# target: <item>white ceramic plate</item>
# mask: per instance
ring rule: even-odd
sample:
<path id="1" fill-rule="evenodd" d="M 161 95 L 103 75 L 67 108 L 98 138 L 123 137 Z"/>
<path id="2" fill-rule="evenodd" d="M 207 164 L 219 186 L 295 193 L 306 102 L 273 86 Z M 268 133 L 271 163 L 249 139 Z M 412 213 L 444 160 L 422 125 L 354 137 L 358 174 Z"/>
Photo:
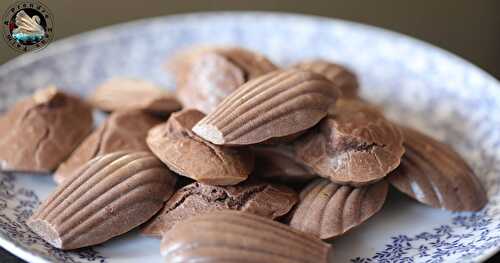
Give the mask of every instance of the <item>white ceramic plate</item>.
<path id="1" fill-rule="evenodd" d="M 204 13 L 149 19 L 111 27 L 84 34 L 51 44 L 41 52 L 23 55 L 0 67 L 0 109 L 4 109 L 21 97 L 50 83 L 85 96 L 97 83 L 116 75 L 145 78 L 172 88 L 172 79 L 160 68 L 165 59 L 180 48 L 199 43 L 217 43 L 241 45 L 264 53 L 277 63 L 284 65 L 303 58 L 320 57 L 340 62 L 352 68 L 361 79 L 363 98 L 382 106 L 390 118 L 419 129 L 450 144 L 464 156 L 487 188 L 490 202 L 483 211 L 475 213 L 453 213 L 427 207 L 396 193 L 392 193 L 382 211 L 360 227 L 333 242 L 336 262 L 480 262 L 493 255 L 500 248 L 500 176 L 500 85 L 498 81 L 473 65 L 449 53 L 408 37 L 372 27 L 336 20 L 306 16 L 270 13 Z M 55 186 L 51 178 L 46 176 L 0 174 L 0 245 L 15 254 L 31 262 L 160 262 L 159 241 L 139 236 L 136 231 L 96 247 L 74 252 L 64 252 L 52 248 L 28 230 L 24 221 Z"/>

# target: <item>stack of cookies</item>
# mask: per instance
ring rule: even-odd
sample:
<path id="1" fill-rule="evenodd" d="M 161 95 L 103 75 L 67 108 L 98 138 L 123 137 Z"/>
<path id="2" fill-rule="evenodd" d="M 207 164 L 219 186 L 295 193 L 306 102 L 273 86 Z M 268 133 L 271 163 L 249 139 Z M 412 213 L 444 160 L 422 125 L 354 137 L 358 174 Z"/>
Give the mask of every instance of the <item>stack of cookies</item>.
<path id="1" fill-rule="evenodd" d="M 52 87 L 41 90 L 14 105 L 0 120 L 0 167 L 2 171 L 25 172 L 54 172 L 54 179 L 59 185 L 27 222 L 30 228 L 53 246 L 62 249 L 74 249 L 99 244 L 140 226 L 144 235 L 162 238 L 161 252 L 167 262 L 244 262 L 326 262 L 335 255 L 327 241 L 344 234 L 367 220 L 382 209 L 390 186 L 429 206 L 455 211 L 478 211 L 487 203 L 486 194 L 477 177 L 464 160 L 450 147 L 412 128 L 402 126 L 385 118 L 382 110 L 358 97 L 359 85 L 356 75 L 343 66 L 323 60 L 310 60 L 280 69 L 263 55 L 239 47 L 196 47 L 182 52 L 170 59 L 166 68 L 177 77 L 175 93 L 171 93 L 145 80 L 115 78 L 102 83 L 85 101 Z M 93 130 L 92 108 L 110 113 L 105 121 Z"/>

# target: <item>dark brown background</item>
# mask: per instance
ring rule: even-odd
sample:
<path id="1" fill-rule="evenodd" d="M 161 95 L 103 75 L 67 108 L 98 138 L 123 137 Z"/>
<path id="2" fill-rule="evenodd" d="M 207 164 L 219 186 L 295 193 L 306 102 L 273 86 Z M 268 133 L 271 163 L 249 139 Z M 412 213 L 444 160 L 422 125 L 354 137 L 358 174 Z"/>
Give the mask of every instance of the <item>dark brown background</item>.
<path id="1" fill-rule="evenodd" d="M 327 1 L 298 0 L 280 1 L 273 0 L 257 1 L 236 1 L 232 0 L 208 1 L 162 1 L 158 0 L 144 1 L 137 0 L 121 1 L 87 0 L 83 1 L 69 0 L 43 0 L 54 15 L 55 25 L 55 40 L 82 32 L 109 25 L 141 18 L 198 11 L 237 10 L 260 10 L 303 13 L 352 20 L 393 30 L 421 39 L 455 53 L 484 69 L 500 80 L 500 1 L 491 0 L 467 1 L 442 0 L 438 1 L 364 1 L 360 0 L 346 1 Z M 5 42 L 0 40 L 0 64 L 20 54 L 8 48 Z M 0 248 L 0 262 L 18 262 L 4 252 Z M 0 0 L 0 14 L 4 11 L 15 0 Z"/>

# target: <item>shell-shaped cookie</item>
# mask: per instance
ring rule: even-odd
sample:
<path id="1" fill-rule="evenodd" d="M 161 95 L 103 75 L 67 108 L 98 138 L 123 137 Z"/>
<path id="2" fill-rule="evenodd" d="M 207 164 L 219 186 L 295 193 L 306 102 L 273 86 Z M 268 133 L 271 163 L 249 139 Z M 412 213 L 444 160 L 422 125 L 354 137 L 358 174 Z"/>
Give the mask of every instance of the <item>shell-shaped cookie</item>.
<path id="1" fill-rule="evenodd" d="M 291 210 L 298 200 L 298 196 L 296 192 L 287 187 L 250 179 L 235 186 L 213 186 L 197 183 L 193 183 L 178 190 L 167 202 L 162 210 L 146 227 L 142 233 L 152 236 L 161 236 L 162 232 L 167 231 L 177 223 L 194 216 L 212 211 L 221 210 L 236 210 L 250 213 L 273 219 L 277 218 L 286 214 Z"/>
<path id="2" fill-rule="evenodd" d="M 179 174 L 193 179 L 200 182 L 212 185 L 234 185 L 247 179 L 253 168 L 254 164 L 254 158 L 251 152 L 244 149 L 228 148 L 219 146 L 203 140 L 193 133 L 191 130 L 194 124 L 204 117 L 204 114 L 194 109 L 188 109 L 173 114 L 166 123 L 157 126 L 150 130 L 147 139 L 147 143 L 152 152 L 166 164 L 171 169 Z"/>
<path id="3" fill-rule="evenodd" d="M 54 87 L 49 87 L 38 91 L 32 96 L 18 102 L 8 111 L 0 117 L 0 170 L 31 172 L 48 172 L 53 170 L 68 157 L 71 153 L 91 131 L 93 122 L 91 107 L 78 98 L 58 90 Z"/>
<path id="4" fill-rule="evenodd" d="M 129 109 L 140 110 L 145 110 L 151 112 L 162 114 L 167 114 L 181 109 L 181 105 L 172 93 L 157 86 L 152 83 L 143 80 L 122 78 L 114 78 L 103 83 L 95 89 L 89 98 L 90 103 L 95 107 L 105 111 L 113 111 Z"/>
<path id="5" fill-rule="evenodd" d="M 259 143 L 274 138 L 284 137 L 300 132 L 313 126 L 321 120 L 335 104 L 337 98 L 340 92 L 333 84 L 321 75 L 306 71 L 290 69 L 290 70 L 276 71 L 251 80 L 245 84 L 221 102 L 213 112 L 209 114 L 193 127 L 193 131 L 204 139 L 218 145 L 246 145 Z"/>
<path id="6" fill-rule="evenodd" d="M 397 167 L 404 152 L 402 134 L 399 128 L 388 120 L 375 108 L 360 101 L 341 99 L 335 109 L 335 113 L 328 116 L 321 121 L 317 127 L 304 136 L 298 139 L 294 145 L 296 157 L 309 166 L 319 175 L 337 183 L 358 186 L 368 184 L 381 179 Z"/>
<path id="7" fill-rule="evenodd" d="M 300 194 L 300 200 L 294 212 L 290 221 L 290 226 L 303 232 L 312 234 L 322 239 L 330 239 L 340 235 L 357 226 L 365 221 L 381 209 L 385 201 L 388 190 L 388 185 L 386 181 L 382 181 L 369 185 L 361 187 L 343 186 L 324 179 L 317 179 L 310 183 Z"/>
<path id="8" fill-rule="evenodd" d="M 404 144 L 406 151 L 401 161 L 401 165 L 389 176 L 389 180 L 393 186 L 422 203 L 432 206 L 454 211 L 477 211 L 484 207 L 488 201 L 486 193 L 479 180 L 475 174 L 465 161 L 451 148 L 446 144 L 439 142 L 428 136 L 414 129 L 404 127 L 402 128 L 405 140 Z"/>
<path id="9" fill-rule="evenodd" d="M 54 175 L 54 180 L 59 184 L 72 174 L 76 169 L 91 159 L 97 156 L 117 151 L 148 151 L 149 149 L 146 143 L 146 137 L 149 130 L 154 126 L 160 123 L 161 120 L 141 110 L 121 110 L 112 113 L 101 126 L 92 132 L 73 152 L 68 159 L 59 166 Z"/>
<path id="10" fill-rule="evenodd" d="M 176 92 L 184 107 L 197 109 L 205 113 L 210 113 L 223 99 L 234 91 L 244 83 L 251 79 L 277 69 L 278 68 L 262 55 L 246 49 L 235 47 L 223 47 L 213 46 L 211 47 L 195 47 L 182 52 L 171 60 L 168 66 L 171 71 L 175 74 L 176 80 Z"/>
<path id="11" fill-rule="evenodd" d="M 91 160 L 60 185 L 56 189 L 27 222 L 30 228 L 54 247 L 62 249 L 74 249 L 98 244 L 128 231 L 148 220 L 162 207 L 164 202 L 173 194 L 176 178 L 158 159 L 148 152 L 116 152 L 106 155 L 102 155 Z"/>
<path id="12" fill-rule="evenodd" d="M 320 59 L 316 59 L 314 60 L 304 61 L 294 65 L 293 67 L 299 69 L 308 70 L 320 74 L 324 76 L 328 79 L 333 82 L 338 86 L 342 93 L 342 97 L 354 99 L 358 97 L 359 84 L 356 75 L 344 66 L 324 60 Z"/>
<path id="13" fill-rule="evenodd" d="M 219 211 L 191 218 L 179 223 L 164 235 L 161 244 L 161 253 L 167 263 L 182 262 L 238 262 L 257 263 L 268 262 L 295 263 L 299 262 L 308 263 L 327 263 L 331 246 L 316 238 L 291 228 L 286 225 L 261 217 L 247 213 L 231 211 Z"/>

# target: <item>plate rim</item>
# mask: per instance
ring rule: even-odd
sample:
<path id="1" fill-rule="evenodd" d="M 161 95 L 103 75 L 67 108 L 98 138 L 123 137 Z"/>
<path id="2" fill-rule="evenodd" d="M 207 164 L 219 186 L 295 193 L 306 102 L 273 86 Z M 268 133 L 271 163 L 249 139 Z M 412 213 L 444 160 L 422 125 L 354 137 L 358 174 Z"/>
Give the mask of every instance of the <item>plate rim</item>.
<path id="1" fill-rule="evenodd" d="M 26 261 L 28 262 L 37 263 L 52 263 L 46 259 L 41 255 L 34 253 L 30 250 L 21 246 L 19 246 L 13 241 L 10 238 L 6 237 L 1 233 L 0 234 L 0 247 L 1 247 L 16 257 Z"/>
<path id="2" fill-rule="evenodd" d="M 25 53 L 15 57 L 0 65 L 0 76 L 9 71 L 24 65 L 30 64 L 42 58 L 52 56 L 67 49 L 73 49 L 72 43 L 76 42 L 80 39 L 90 38 L 87 43 L 100 41 L 113 37 L 104 33 L 108 31 L 118 30 L 133 25 L 162 21 L 169 22 L 168 20 L 185 19 L 196 16 L 199 19 L 208 19 L 219 16 L 240 16 L 244 15 L 267 16 L 277 16 L 307 20 L 315 20 L 321 22 L 331 22 L 343 24 L 349 27 L 356 27 L 371 31 L 375 31 L 380 34 L 388 35 L 393 37 L 405 39 L 418 45 L 438 51 L 450 59 L 457 59 L 463 64 L 480 72 L 483 76 L 495 82 L 500 86 L 500 79 L 498 79 L 489 72 L 481 67 L 453 52 L 436 45 L 412 36 L 385 28 L 359 22 L 317 15 L 288 12 L 270 11 L 202 11 L 198 12 L 191 12 L 167 15 L 142 18 L 114 24 L 79 33 L 62 38 L 55 41 L 43 49 Z"/>
<path id="3" fill-rule="evenodd" d="M 316 21 L 319 23 L 325 23 L 342 24 L 348 27 L 355 27 L 364 30 L 374 32 L 378 35 L 387 36 L 406 40 L 414 44 L 424 48 L 436 51 L 444 56 L 448 60 L 455 60 L 480 74 L 482 78 L 485 78 L 500 87 L 500 81 L 490 73 L 481 67 L 454 53 L 445 49 L 415 37 L 380 27 L 353 21 L 316 15 L 287 12 L 263 11 L 203 11 L 199 12 L 191 12 L 151 17 L 136 19 L 103 27 L 68 36 L 53 42 L 44 49 L 19 55 L 0 65 L 0 76 L 5 76 L 9 72 L 18 68 L 31 64 L 44 58 L 54 56 L 62 52 L 74 49 L 76 43 L 94 44 L 98 42 L 113 38 L 111 34 L 106 34 L 106 32 L 119 30 L 131 26 L 135 25 L 159 22 L 164 23 L 170 23 L 177 20 L 189 20 L 195 17 L 199 20 L 209 20 L 216 17 L 223 16 L 268 16 L 300 19 L 306 21 Z M 16 246 L 16 242 L 0 233 L 0 246 L 21 259 L 33 262 L 48 263 L 47 259 L 23 247 Z M 482 262 L 492 257 L 500 251 L 500 245 L 489 252 L 477 257 L 478 261 Z M 500 96 L 500 89 L 493 89 L 492 92 L 496 93 Z M 500 105 L 496 106 L 500 109 Z"/>

